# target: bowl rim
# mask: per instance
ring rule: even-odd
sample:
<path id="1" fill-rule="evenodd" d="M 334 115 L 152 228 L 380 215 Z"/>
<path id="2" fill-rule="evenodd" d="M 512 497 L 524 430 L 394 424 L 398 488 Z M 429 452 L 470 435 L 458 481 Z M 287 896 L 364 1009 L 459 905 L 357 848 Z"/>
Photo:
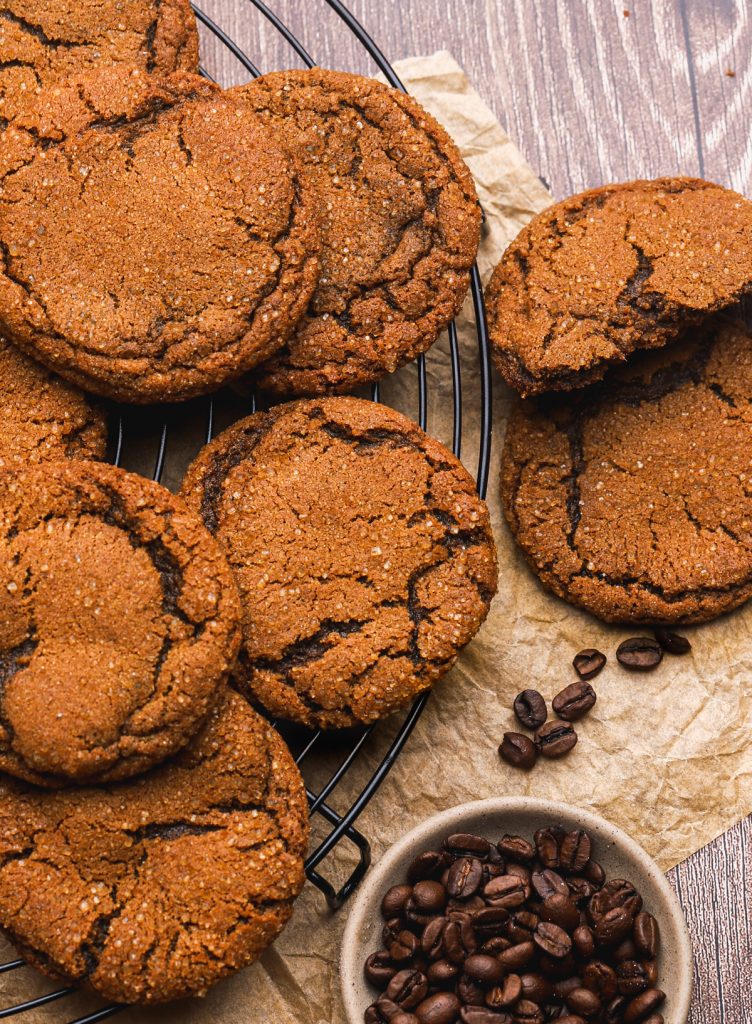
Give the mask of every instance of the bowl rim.
<path id="1" fill-rule="evenodd" d="M 591 810 L 561 801 L 525 796 L 506 796 L 466 802 L 444 810 L 423 820 L 394 843 L 376 863 L 367 876 L 351 907 L 343 934 L 340 955 L 340 986 L 348 1024 L 358 1024 L 362 1021 L 363 1007 L 355 1005 L 358 981 L 362 975 L 362 963 L 355 963 L 358 940 L 375 897 L 382 892 L 395 865 L 407 852 L 429 834 L 439 830 L 454 831 L 466 818 L 486 814 L 513 813 L 537 811 L 549 818 L 555 818 L 557 814 L 575 818 L 585 830 L 607 831 L 615 844 L 632 859 L 638 861 L 659 892 L 676 926 L 678 945 L 675 969 L 677 976 L 677 993 L 672 996 L 672 1012 L 677 1024 L 686 1024 L 693 992 L 694 961 L 691 941 L 683 910 L 665 875 L 653 859 L 637 841 L 609 820 Z"/>

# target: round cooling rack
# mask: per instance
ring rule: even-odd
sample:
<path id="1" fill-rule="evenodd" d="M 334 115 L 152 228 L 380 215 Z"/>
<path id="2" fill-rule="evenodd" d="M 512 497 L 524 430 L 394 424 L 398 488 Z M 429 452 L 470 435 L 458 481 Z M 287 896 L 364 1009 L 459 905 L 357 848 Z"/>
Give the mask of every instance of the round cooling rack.
<path id="1" fill-rule="evenodd" d="M 393 721 L 339 734 L 311 733 L 276 721 L 306 779 L 315 845 L 306 860 L 307 878 L 322 892 L 331 911 L 338 909 L 354 891 L 371 865 L 370 842 L 354 825 L 390 771 L 413 730 L 430 696 L 426 692 L 417 699 L 395 728 Z M 175 407 L 113 408 L 114 442 L 109 458 L 158 481 L 178 482 L 189 460 L 218 431 L 256 408 L 255 396 L 241 398 L 237 393 L 230 391 Z M 491 387 L 490 356 L 480 276 L 476 265 L 471 271 L 471 291 L 478 351 L 471 356 L 461 354 L 455 323 L 447 329 L 451 372 L 453 420 L 451 448 L 459 458 L 463 440 L 462 361 L 469 378 L 479 383 L 479 434 L 472 439 L 478 445 L 477 490 L 485 498 L 488 480 L 491 436 Z M 406 91 L 393 68 L 361 24 L 339 0 L 324 0 L 394 88 Z M 202 9 L 193 5 L 197 19 L 253 78 L 263 71 Z M 274 26 L 306 67 L 316 66 L 316 59 L 263 0 L 248 0 L 248 5 Z M 0 1010 L 0 1020 L 16 1017 L 78 993 L 78 989 L 64 986 Z M 418 423 L 426 431 L 429 387 L 424 354 L 415 361 Z M 128 1008 L 114 1003 L 70 1020 L 67 1014 L 49 1018 L 69 1024 L 94 1024 Z M 346 877 L 333 882 L 321 872 L 322 862 L 337 850 L 343 852 L 334 869 L 347 862 Z M 337 802 L 337 791 L 346 776 L 358 794 L 346 808 L 336 811 L 328 801 Z M 27 967 L 22 958 L 0 964 L 0 976 Z M 378 383 L 370 389 L 373 401 L 383 400 Z M 210 71 L 201 66 L 202 75 L 215 81 Z"/>

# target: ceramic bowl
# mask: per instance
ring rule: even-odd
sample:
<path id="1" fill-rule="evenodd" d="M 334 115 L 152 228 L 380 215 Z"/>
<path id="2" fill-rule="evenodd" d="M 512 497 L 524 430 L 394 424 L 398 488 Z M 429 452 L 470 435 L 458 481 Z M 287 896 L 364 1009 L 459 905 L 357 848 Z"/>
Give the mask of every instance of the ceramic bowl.
<path id="1" fill-rule="evenodd" d="M 624 832 L 594 813 L 562 803 L 525 797 L 508 797 L 468 803 L 443 812 L 423 822 L 391 847 L 366 877 L 352 906 L 344 933 L 341 955 L 341 983 L 348 1024 L 362 1024 L 365 1010 L 379 995 L 364 979 L 363 966 L 367 957 L 379 948 L 382 925 L 380 902 L 389 886 L 404 882 L 408 865 L 421 852 L 438 847 L 446 835 L 456 832 L 467 832 L 498 840 L 504 833 L 519 834 L 531 839 L 536 829 L 556 823 L 568 829 L 583 828 L 594 840 L 594 857 L 604 868 L 608 878 L 628 878 L 642 894 L 645 909 L 658 920 L 661 937 L 658 987 L 666 992 L 667 998 L 661 1010 L 666 1024 L 686 1024 L 692 992 L 693 964 L 691 945 L 683 913 L 663 873 L 643 849 Z"/>

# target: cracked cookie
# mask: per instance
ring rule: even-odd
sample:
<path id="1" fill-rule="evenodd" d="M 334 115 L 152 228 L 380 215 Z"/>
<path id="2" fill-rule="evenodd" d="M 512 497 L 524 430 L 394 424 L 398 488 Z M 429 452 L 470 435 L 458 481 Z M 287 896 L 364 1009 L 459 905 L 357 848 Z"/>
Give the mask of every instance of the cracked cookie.
<path id="1" fill-rule="evenodd" d="M 141 777 L 108 787 L 83 787 L 49 793 L 9 779 L 0 782 L 0 927 L 31 964 L 54 978 L 92 988 L 108 999 L 129 1003 L 151 1003 L 204 994 L 213 983 L 253 962 L 283 929 L 304 882 L 303 860 L 308 836 L 306 795 L 300 775 L 280 736 L 236 694 L 227 690 L 199 734 L 172 760 Z"/>
<path id="2" fill-rule="evenodd" d="M 181 493 L 223 545 L 238 582 L 244 611 L 244 634 L 236 675 L 238 688 L 273 714 L 311 726 L 337 728 L 375 721 L 401 707 L 444 675 L 483 622 L 497 585 L 496 553 L 487 508 L 476 493 L 472 478 L 453 455 L 401 414 L 377 404 L 353 398 L 327 398 L 283 405 L 240 421 L 204 448 L 187 473 Z"/>
<path id="3" fill-rule="evenodd" d="M 0 320 L 12 341 L 63 376 L 90 391 L 126 402 L 172 401 L 211 391 L 256 365 L 280 347 L 306 307 L 317 280 L 319 237 L 315 197 L 301 186 L 294 161 L 245 104 L 197 76 L 181 72 L 162 77 L 115 67 L 92 72 L 40 93 L 32 106 L 3 132 L 0 159 Z"/>
<path id="4" fill-rule="evenodd" d="M 0 412 L 3 418 L 0 433 L 0 470 L 15 468 L 33 463 L 66 458 L 87 459 L 102 459 L 106 452 L 107 428 L 105 411 L 87 396 L 20 352 L 0 335 Z"/>
<path id="5" fill-rule="evenodd" d="M 556 203 L 533 219 L 505 252 L 485 291 L 494 363 L 506 382 L 524 396 L 577 388 L 602 378 L 610 364 L 622 362 L 635 350 L 659 347 L 673 341 L 683 328 L 736 301 L 752 290 L 752 203 L 735 192 L 696 178 L 667 178 L 601 187 Z"/>
<path id="6" fill-rule="evenodd" d="M 468 289 L 470 270 L 478 248 L 481 215 L 472 178 L 452 140 L 438 123 L 410 97 L 368 78 L 318 68 L 269 74 L 233 92 L 283 136 L 302 162 L 307 186 L 319 196 L 323 237 L 321 281 L 301 322 L 285 347 L 259 371 L 258 385 L 277 396 L 343 393 L 380 379 L 428 349 L 459 310 Z"/>
<path id="7" fill-rule="evenodd" d="M 519 403 L 510 420 L 504 447 L 501 484 L 504 509 L 512 531 L 539 579 L 559 596 L 609 622 L 665 623 L 706 621 L 747 601 L 752 592 L 752 339 L 741 326 L 726 324 L 700 331 L 692 329 L 671 347 L 633 357 L 628 366 L 612 370 L 604 381 L 576 394 Z"/>
<path id="8" fill-rule="evenodd" d="M 237 591 L 224 555 L 199 520 L 183 503 L 157 484 L 103 463 L 66 461 L 0 474 L 0 770 L 50 788 L 71 781 L 111 780 L 135 774 L 171 755 L 189 740 L 216 701 L 233 664 L 238 649 L 240 613 Z"/>
<path id="9" fill-rule="evenodd" d="M 89 66 L 124 63 L 147 72 L 167 73 L 177 70 L 198 71 L 198 36 L 196 20 L 188 0 L 79 0 L 73 3 L 56 0 L 4 0 L 0 5 L 0 117 L 8 119 L 16 115 L 40 88 L 79 72 Z"/>

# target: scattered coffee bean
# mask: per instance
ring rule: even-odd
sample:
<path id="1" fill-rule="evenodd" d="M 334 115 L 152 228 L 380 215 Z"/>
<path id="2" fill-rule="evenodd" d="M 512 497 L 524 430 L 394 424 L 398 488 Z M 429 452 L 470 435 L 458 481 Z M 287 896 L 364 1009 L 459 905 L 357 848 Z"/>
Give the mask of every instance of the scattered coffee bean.
<path id="1" fill-rule="evenodd" d="M 608 879 L 596 859 L 589 834 L 552 825 L 537 830 L 534 841 L 508 834 L 495 844 L 483 837 L 460 832 L 447 836 L 440 851 L 430 851 L 415 859 L 408 870 L 409 883 L 391 887 L 382 898 L 382 948 L 371 954 L 364 964 L 365 978 L 380 994 L 363 1015 L 368 1024 L 664 1024 L 659 1010 L 666 996 L 657 988 L 660 939 L 657 921 L 643 908 L 640 894 L 627 879 Z"/>
<path id="2" fill-rule="evenodd" d="M 539 753 L 545 757 L 553 759 L 563 757 L 572 750 L 577 743 L 578 738 L 576 732 L 569 723 L 553 721 L 547 723 L 538 730 L 535 737 L 536 743 Z"/>
<path id="3" fill-rule="evenodd" d="M 663 628 L 656 628 L 654 631 L 654 636 L 664 651 L 673 655 L 682 655 L 688 653 L 691 649 L 691 642 L 684 636 Z"/>
<path id="4" fill-rule="evenodd" d="M 616 653 L 617 659 L 621 665 L 629 670 L 642 672 L 654 670 L 661 662 L 663 658 L 663 649 L 656 639 L 648 637 L 633 637 L 622 642 L 619 646 Z"/>
<path id="5" fill-rule="evenodd" d="M 518 719 L 523 726 L 533 731 L 539 728 L 545 723 L 548 714 L 545 700 L 537 690 L 527 689 L 518 694 L 513 703 L 513 709 Z"/>
<path id="6" fill-rule="evenodd" d="M 554 712 L 562 719 L 569 722 L 578 720 L 589 712 L 596 702 L 596 693 L 588 681 L 578 681 L 569 685 L 554 697 L 552 704 Z"/>
<path id="7" fill-rule="evenodd" d="M 586 648 L 576 654 L 573 660 L 573 666 L 580 679 L 589 680 L 593 678 L 599 674 L 607 663 L 607 658 L 603 653 L 595 649 Z"/>
<path id="8" fill-rule="evenodd" d="M 514 767 L 529 770 L 533 768 L 537 760 L 538 754 L 538 747 L 526 736 L 520 733 L 506 732 L 498 749 L 499 754 L 503 760 Z"/>

